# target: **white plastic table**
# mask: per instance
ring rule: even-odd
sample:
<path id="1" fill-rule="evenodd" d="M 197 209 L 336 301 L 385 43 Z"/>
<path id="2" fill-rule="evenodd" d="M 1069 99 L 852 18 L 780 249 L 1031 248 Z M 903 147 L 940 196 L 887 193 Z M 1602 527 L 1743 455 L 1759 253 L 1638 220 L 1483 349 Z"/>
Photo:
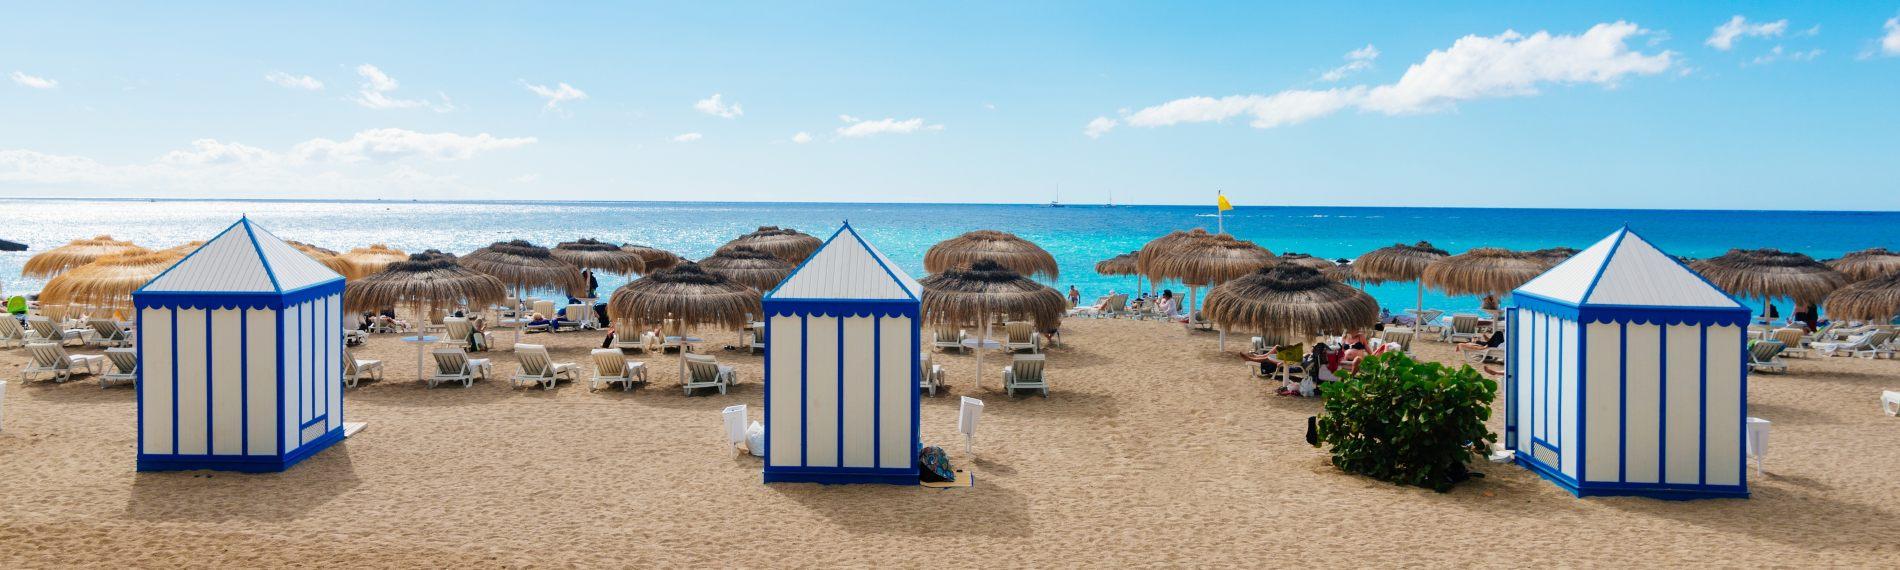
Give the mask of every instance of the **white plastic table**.
<path id="1" fill-rule="evenodd" d="M 440 341 L 439 337 L 433 336 L 425 336 L 418 335 L 414 336 L 408 336 L 399 338 L 402 342 L 415 344 L 417 348 L 417 367 L 418 379 L 423 378 L 424 364 L 424 355 L 425 347 Z"/>

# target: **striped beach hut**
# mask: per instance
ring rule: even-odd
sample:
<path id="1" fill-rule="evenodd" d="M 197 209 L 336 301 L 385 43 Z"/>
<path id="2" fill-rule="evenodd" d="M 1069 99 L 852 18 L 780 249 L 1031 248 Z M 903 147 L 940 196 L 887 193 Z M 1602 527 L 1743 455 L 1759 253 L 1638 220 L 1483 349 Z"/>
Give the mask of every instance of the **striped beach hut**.
<path id="1" fill-rule="evenodd" d="M 774 290 L 763 297 L 768 345 L 765 358 L 766 452 L 764 482 L 869 483 L 914 484 L 918 481 L 918 354 L 922 287 L 846 223 Z"/>
<path id="2" fill-rule="evenodd" d="M 255 472 L 281 471 L 340 440 L 344 436 L 341 384 L 343 277 L 246 219 L 242 218 L 134 293 L 139 358 L 137 467 L 141 471 L 204 469 Z"/>
<path id="3" fill-rule="evenodd" d="M 1750 310 L 1626 226 L 1515 290 L 1509 316 L 1505 447 L 1515 450 L 1516 461 L 1576 495 L 1632 495 L 1671 499 L 1747 496 L 1744 429 L 1747 410 L 1745 332 Z"/>

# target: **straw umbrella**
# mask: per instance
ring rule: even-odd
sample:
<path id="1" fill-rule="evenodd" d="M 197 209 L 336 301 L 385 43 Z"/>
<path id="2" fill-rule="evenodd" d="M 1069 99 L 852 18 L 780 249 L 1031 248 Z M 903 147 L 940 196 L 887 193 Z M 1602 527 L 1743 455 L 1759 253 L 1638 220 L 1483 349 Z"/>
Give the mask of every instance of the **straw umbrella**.
<path id="1" fill-rule="evenodd" d="M 1460 254 L 1442 258 L 1429 264 L 1423 273 L 1422 282 L 1424 286 L 1441 290 L 1450 295 L 1482 295 L 1503 296 L 1545 271 L 1549 266 L 1545 258 L 1500 248 L 1480 247 Z"/>
<path id="2" fill-rule="evenodd" d="M 957 323 L 974 321 L 978 323 L 976 383 L 981 386 L 982 352 L 987 347 L 987 327 L 991 314 L 1024 315 L 1034 322 L 1037 330 L 1050 330 L 1058 326 L 1067 303 L 1060 292 L 1025 277 L 994 260 L 980 259 L 968 267 L 959 267 L 936 273 L 920 281 L 923 287 L 922 310 L 926 319 L 935 322 Z"/>
<path id="3" fill-rule="evenodd" d="M 356 280 L 346 281 L 343 299 L 346 310 L 358 311 L 405 307 L 421 315 L 431 315 L 435 310 L 458 306 L 486 307 L 501 302 L 508 292 L 505 286 L 498 278 L 461 266 L 454 255 L 431 249 L 409 256 L 404 260 L 387 264 L 381 271 Z M 419 378 L 424 368 L 424 344 L 417 339 L 417 369 Z"/>
<path id="4" fill-rule="evenodd" d="M 823 240 L 791 228 L 782 228 L 775 226 L 761 226 L 756 231 L 742 235 L 721 246 L 715 253 L 725 253 L 729 248 L 746 247 L 772 255 L 793 265 L 799 264 L 822 246 Z"/>
<path id="5" fill-rule="evenodd" d="M 576 241 L 560 243 L 550 251 L 557 258 L 583 269 L 602 271 L 612 274 L 629 276 L 639 274 L 647 270 L 644 260 L 639 254 L 625 250 L 617 246 L 590 238 L 584 238 Z"/>
<path id="6" fill-rule="evenodd" d="M 1773 249 L 1758 249 L 1754 250 L 1732 249 L 1723 255 L 1694 262 L 1691 267 L 1714 284 L 1733 295 L 1762 298 L 1764 304 L 1763 317 L 1767 315 L 1773 297 L 1787 297 L 1800 304 L 1817 305 L 1834 290 L 1846 285 L 1849 280 L 1846 276 L 1804 254 L 1784 252 Z"/>
<path id="7" fill-rule="evenodd" d="M 1376 301 L 1367 293 L 1325 277 L 1320 270 L 1296 264 L 1279 264 L 1224 283 L 1210 290 L 1206 299 L 1205 312 L 1210 320 L 1220 325 L 1224 331 L 1237 327 L 1259 331 L 1276 342 L 1303 341 L 1323 332 L 1352 330 L 1372 325 L 1378 321 L 1379 307 Z"/>
<path id="8" fill-rule="evenodd" d="M 1137 276 L 1135 293 L 1140 294 L 1140 275 L 1138 262 L 1139 256 L 1139 251 L 1132 251 L 1099 262 L 1095 265 L 1095 269 L 1098 274 L 1109 276 L 1115 276 L 1132 275 Z"/>
<path id="9" fill-rule="evenodd" d="M 528 291 L 539 289 L 554 289 L 570 295 L 585 290 L 586 284 L 578 267 L 554 257 L 550 250 L 522 240 L 515 240 L 508 242 L 496 242 L 487 247 L 479 249 L 456 260 L 463 266 L 495 277 L 515 291 L 517 300 L 516 312 L 520 313 L 520 298 Z M 514 328 L 514 338 L 518 341 L 521 326 Z"/>
<path id="10" fill-rule="evenodd" d="M 1322 271 L 1339 265 L 1333 261 L 1303 253 L 1283 253 L 1278 257 L 1281 262 L 1300 265 Z"/>
<path id="11" fill-rule="evenodd" d="M 103 257 L 92 262 L 63 272 L 50 279 L 40 293 L 40 302 L 44 304 L 94 306 L 111 309 L 129 308 L 131 304 L 131 294 L 180 260 L 185 254 L 167 251 L 152 252 L 142 250 Z"/>
<path id="12" fill-rule="evenodd" d="M 332 270 L 347 277 L 355 270 L 353 264 L 342 258 L 338 252 L 298 241 L 286 240 L 286 243 Z"/>
<path id="13" fill-rule="evenodd" d="M 1545 262 L 1548 267 L 1554 267 L 1580 252 L 1578 249 L 1566 247 L 1552 247 L 1529 252 L 1530 256 L 1537 258 Z"/>
<path id="14" fill-rule="evenodd" d="M 651 272 L 617 289 L 610 298 L 608 306 L 609 317 L 616 323 L 629 322 L 633 327 L 620 327 L 623 332 L 660 324 L 667 318 L 676 319 L 684 328 L 710 324 L 736 330 L 746 325 L 750 315 L 762 313 L 760 291 L 721 275 L 707 271 L 696 264 L 689 262 L 666 269 Z M 683 348 L 679 368 L 682 381 L 686 378 Z"/>
<path id="15" fill-rule="evenodd" d="M 771 253 L 743 245 L 735 246 L 728 245 L 719 249 L 715 255 L 701 260 L 699 266 L 709 272 L 719 274 L 763 292 L 772 290 L 795 270 L 794 264 L 780 258 Z"/>
<path id="16" fill-rule="evenodd" d="M 1150 275 L 1181 280 L 1188 288 L 1187 312 L 1190 322 L 1194 321 L 1196 287 L 1217 285 L 1277 263 L 1276 257 L 1267 249 L 1249 241 L 1239 240 L 1228 234 L 1216 234 L 1203 236 L 1179 243 L 1164 255 L 1160 255 L 1149 264 Z M 1221 332 L 1219 345 L 1223 351 L 1225 333 Z"/>
<path id="17" fill-rule="evenodd" d="M 1834 291 L 1825 299 L 1824 308 L 1829 315 L 1843 319 L 1885 322 L 1900 314 L 1900 271 L 1857 282 Z"/>
<path id="18" fill-rule="evenodd" d="M 1852 281 L 1860 281 L 1900 273 L 1900 253 L 1877 247 L 1849 253 L 1837 259 L 1826 262 L 1828 266 L 1845 275 Z"/>
<path id="19" fill-rule="evenodd" d="M 681 257 L 671 252 L 650 246 L 631 244 L 623 244 L 620 249 L 640 256 L 644 267 L 643 271 L 657 271 L 673 267 L 682 261 Z"/>
<path id="20" fill-rule="evenodd" d="M 1201 228 L 1196 228 L 1192 230 L 1182 231 L 1178 230 L 1150 241 L 1138 250 L 1137 268 L 1140 274 L 1149 278 L 1152 285 L 1157 284 L 1165 278 L 1153 272 L 1152 267 L 1155 262 L 1179 245 L 1211 235 Z"/>
<path id="21" fill-rule="evenodd" d="M 931 247 L 925 254 L 924 262 L 927 272 L 938 273 L 961 267 L 970 267 L 979 260 L 988 259 L 1016 273 L 1031 277 L 1039 276 L 1052 280 L 1059 278 L 1059 267 L 1052 255 L 1036 244 L 1010 233 L 992 230 L 976 230 L 943 241 Z"/>
<path id="22" fill-rule="evenodd" d="M 110 255 L 141 252 L 146 250 L 128 241 L 115 240 L 105 234 L 93 238 L 75 240 L 65 245 L 35 255 L 28 259 L 22 268 L 22 275 L 29 278 L 48 278 L 67 270 L 81 266 Z"/>
<path id="23" fill-rule="evenodd" d="M 374 244 L 369 246 L 356 248 L 341 256 L 349 264 L 351 271 L 345 274 L 352 280 L 361 279 L 382 271 L 392 264 L 406 260 L 410 257 L 403 251 L 391 248 L 383 244 Z"/>
<path id="24" fill-rule="evenodd" d="M 181 256 L 188 255 L 200 247 L 204 245 L 205 242 L 201 240 L 195 240 L 158 251 L 171 253 L 175 253 Z"/>
<path id="25" fill-rule="evenodd" d="M 1432 246 L 1429 242 L 1421 241 L 1413 245 L 1397 244 L 1371 251 L 1354 260 L 1354 273 L 1359 276 L 1382 281 L 1420 281 L 1428 265 L 1432 262 L 1448 256 L 1447 252 Z M 1417 303 L 1414 328 L 1422 328 L 1424 323 L 1418 321 L 1423 315 L 1423 296 L 1424 286 L 1421 282 L 1417 288 Z"/>

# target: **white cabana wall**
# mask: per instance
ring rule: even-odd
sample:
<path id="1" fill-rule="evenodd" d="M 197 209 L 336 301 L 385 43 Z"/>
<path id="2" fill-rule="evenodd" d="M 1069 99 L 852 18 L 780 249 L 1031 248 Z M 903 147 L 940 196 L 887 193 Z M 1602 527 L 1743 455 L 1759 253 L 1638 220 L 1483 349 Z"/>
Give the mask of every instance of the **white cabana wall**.
<path id="1" fill-rule="evenodd" d="M 138 470 L 212 469 L 242 471 L 280 471 L 343 438 L 343 406 L 341 384 L 343 278 L 243 218 L 136 292 L 139 368 Z"/>
<path id="2" fill-rule="evenodd" d="M 763 301 L 767 324 L 766 381 L 766 456 L 763 480 L 770 482 L 866 483 L 916 484 L 917 480 L 918 383 L 917 370 L 921 286 L 861 238 L 847 223 Z"/>
<path id="3" fill-rule="evenodd" d="M 1579 496 L 1623 494 L 1673 498 L 1747 496 L 1743 436 L 1746 407 L 1745 325 L 1749 310 L 1625 227 L 1513 292 L 1507 369 L 1505 446 L 1516 451 L 1517 461 Z"/>

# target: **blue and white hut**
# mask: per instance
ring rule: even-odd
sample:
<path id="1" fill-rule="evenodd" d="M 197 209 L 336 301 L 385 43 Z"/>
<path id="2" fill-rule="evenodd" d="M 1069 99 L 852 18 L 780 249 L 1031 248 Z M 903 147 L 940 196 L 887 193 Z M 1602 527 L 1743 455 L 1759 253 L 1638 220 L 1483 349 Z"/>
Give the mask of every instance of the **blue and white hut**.
<path id="1" fill-rule="evenodd" d="M 1746 497 L 1745 452 L 1747 308 L 1666 253 L 1624 227 L 1515 290 L 1508 318 L 1508 365 L 1505 442 L 1520 463 L 1576 495 L 1635 495 L 1661 498 Z"/>
<path id="2" fill-rule="evenodd" d="M 922 286 L 845 224 L 762 301 L 768 342 L 765 360 L 766 448 L 764 482 L 869 483 L 914 484 L 918 481 L 918 357 Z"/>
<path id="3" fill-rule="evenodd" d="M 343 277 L 246 219 L 240 219 L 134 293 L 139 358 L 137 467 L 141 471 L 204 469 L 255 472 L 281 471 L 340 440 L 344 435 L 341 385 Z"/>

